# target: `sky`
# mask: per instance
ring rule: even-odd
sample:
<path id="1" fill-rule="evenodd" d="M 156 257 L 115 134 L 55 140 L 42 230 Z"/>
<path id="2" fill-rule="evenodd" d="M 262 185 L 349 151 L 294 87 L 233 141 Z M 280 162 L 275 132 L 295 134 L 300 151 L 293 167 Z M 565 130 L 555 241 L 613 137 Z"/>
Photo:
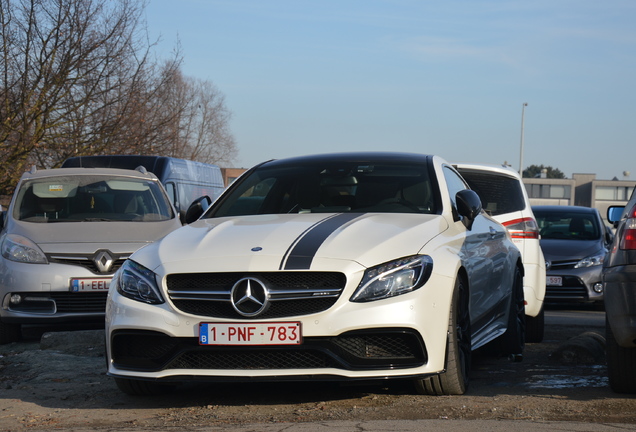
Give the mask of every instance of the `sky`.
<path id="1" fill-rule="evenodd" d="M 561 170 L 568 178 L 574 173 L 595 173 L 598 179 L 636 179 L 636 3 L 632 0 L 536 0 L 532 1 L 482 0 L 149 0 L 144 15 L 151 40 L 160 39 L 155 52 L 168 58 L 178 45 L 183 58 L 182 70 L 185 75 L 212 82 L 225 97 L 225 104 L 232 114 L 230 126 L 239 151 L 233 167 L 247 168 L 269 159 L 319 153 L 353 151 L 392 151 L 437 154 L 448 161 L 511 165 L 515 170 L 541 164 Z"/>

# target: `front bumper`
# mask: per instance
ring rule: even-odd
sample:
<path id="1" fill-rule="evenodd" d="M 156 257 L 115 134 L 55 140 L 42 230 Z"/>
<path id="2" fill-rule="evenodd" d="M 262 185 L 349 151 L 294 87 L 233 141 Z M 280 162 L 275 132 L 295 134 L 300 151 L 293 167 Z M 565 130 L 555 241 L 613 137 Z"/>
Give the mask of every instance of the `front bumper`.
<path id="1" fill-rule="evenodd" d="M 445 364 L 447 332 L 453 281 L 434 275 L 423 288 L 411 293 L 388 299 L 366 303 L 351 303 L 346 295 L 327 310 L 302 316 L 276 318 L 275 321 L 300 321 L 302 328 L 303 344 L 291 346 L 222 346 L 198 345 L 198 331 L 200 322 L 236 322 L 236 320 L 203 317 L 184 313 L 174 308 L 169 302 L 159 305 L 148 305 L 124 297 L 114 290 L 110 293 L 106 314 L 108 374 L 116 377 L 159 380 L 225 380 L 230 378 L 240 380 L 303 379 L 310 377 L 324 377 L 328 379 L 362 379 L 395 378 L 429 375 L 442 372 Z"/>
<path id="2" fill-rule="evenodd" d="M 525 311 L 528 316 L 536 317 L 542 311 L 546 290 L 546 276 L 545 267 L 541 265 L 524 263 L 524 287 Z"/>
<path id="3" fill-rule="evenodd" d="M 602 266 L 594 266 L 592 267 L 573 269 L 551 269 L 546 272 L 546 278 L 547 284 L 545 298 L 545 302 L 569 302 L 578 303 L 604 301 L 604 293 L 602 287 Z M 563 285 L 559 286 L 550 285 L 550 276 L 560 277 Z M 601 288 L 601 293 L 594 290 L 594 285 Z"/>
<path id="4" fill-rule="evenodd" d="M 103 321 L 108 290 L 107 286 L 101 285 L 88 292 L 72 292 L 71 287 L 71 279 L 75 278 L 98 279 L 108 279 L 112 275 L 97 275 L 83 267 L 56 263 L 42 264 L 30 264 L 13 262 L 0 257 L 0 317 L 2 321 L 7 323 L 28 324 L 58 323 L 82 321 L 86 322 Z M 18 303 L 12 302 L 11 297 L 15 294 L 19 294 L 22 300 Z"/>
<path id="5" fill-rule="evenodd" d="M 626 348 L 631 348 L 636 347 L 636 265 L 628 265 L 604 268 L 603 278 L 605 290 L 605 305 L 606 315 L 615 338 L 619 345 Z"/>
<path id="6" fill-rule="evenodd" d="M 426 364 L 428 360 L 425 346 L 419 334 L 411 329 L 387 328 L 355 331 L 332 337 L 306 337 L 301 345 L 264 347 L 260 346 L 227 346 L 211 347 L 199 345 L 197 338 L 177 338 L 156 332 L 133 332 L 127 331 L 115 332 L 112 336 L 112 361 L 115 368 L 150 372 L 154 372 L 167 369 L 178 370 L 198 369 L 217 370 L 253 370 L 324 369 L 333 368 L 351 371 L 364 370 L 400 369 L 418 367 Z"/>

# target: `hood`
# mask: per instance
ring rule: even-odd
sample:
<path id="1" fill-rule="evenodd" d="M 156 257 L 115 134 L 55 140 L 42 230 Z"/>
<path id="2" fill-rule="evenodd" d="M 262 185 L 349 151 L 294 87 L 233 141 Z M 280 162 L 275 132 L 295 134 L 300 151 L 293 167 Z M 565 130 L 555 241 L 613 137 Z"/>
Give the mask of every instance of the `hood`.
<path id="1" fill-rule="evenodd" d="M 181 272 L 218 271 L 263 271 L 320 269 L 321 262 L 335 260 L 355 261 L 365 267 L 378 264 L 389 260 L 418 253 L 424 244 L 449 227 L 444 218 L 440 215 L 359 213 L 325 214 L 314 213 L 247 216 L 199 220 L 172 233 L 159 242 L 137 252 L 132 258 L 154 271 L 160 263 L 168 274 L 173 270 Z"/>
<path id="2" fill-rule="evenodd" d="M 157 240 L 181 226 L 180 222 L 175 218 L 167 221 L 139 222 L 69 222 L 47 223 L 34 223 L 15 221 L 8 227 L 7 232 L 21 235 L 28 238 L 40 246 L 45 253 L 52 252 L 79 252 L 86 248 L 78 245 L 87 245 L 90 250 L 94 246 L 133 251 L 146 244 Z"/>
<path id="3" fill-rule="evenodd" d="M 546 260 L 552 261 L 575 260 L 579 260 L 596 254 L 603 249 L 603 243 L 599 240 L 573 240 L 551 239 L 540 239 L 540 245 Z"/>

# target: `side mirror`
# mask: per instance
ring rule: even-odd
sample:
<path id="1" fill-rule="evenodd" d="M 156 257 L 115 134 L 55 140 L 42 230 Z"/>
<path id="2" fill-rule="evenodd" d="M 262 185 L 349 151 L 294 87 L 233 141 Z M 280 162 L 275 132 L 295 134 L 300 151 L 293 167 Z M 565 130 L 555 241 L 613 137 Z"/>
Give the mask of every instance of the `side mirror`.
<path id="1" fill-rule="evenodd" d="M 189 224 L 199 219 L 208 208 L 212 202 L 209 196 L 202 196 L 194 201 L 189 207 L 185 215 L 185 223 Z"/>
<path id="2" fill-rule="evenodd" d="M 610 206 L 607 210 L 607 219 L 610 223 L 614 224 L 614 227 L 616 227 L 618 221 L 620 221 L 623 212 L 625 208 L 625 206 Z"/>
<path id="3" fill-rule="evenodd" d="M 482 212 L 482 203 L 477 193 L 472 190 L 467 189 L 459 191 L 456 195 L 457 213 L 462 217 L 462 221 L 468 230 L 470 230 L 475 218 Z"/>

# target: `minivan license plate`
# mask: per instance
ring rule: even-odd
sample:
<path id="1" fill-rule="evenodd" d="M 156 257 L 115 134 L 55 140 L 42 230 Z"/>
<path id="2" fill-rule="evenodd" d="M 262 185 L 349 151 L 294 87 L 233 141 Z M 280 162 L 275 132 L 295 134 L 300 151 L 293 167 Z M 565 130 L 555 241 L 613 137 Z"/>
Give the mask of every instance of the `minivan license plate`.
<path id="1" fill-rule="evenodd" d="M 71 278 L 70 289 L 71 292 L 101 292 L 108 291 L 110 283 L 112 278 L 76 278 L 72 279 Z"/>
<path id="2" fill-rule="evenodd" d="M 200 323 L 199 330 L 199 341 L 200 345 L 298 345 L 302 343 L 301 322 L 268 322 L 266 323 Z"/>
<path id="3" fill-rule="evenodd" d="M 562 277 L 556 276 L 547 276 L 547 286 L 562 286 Z"/>

